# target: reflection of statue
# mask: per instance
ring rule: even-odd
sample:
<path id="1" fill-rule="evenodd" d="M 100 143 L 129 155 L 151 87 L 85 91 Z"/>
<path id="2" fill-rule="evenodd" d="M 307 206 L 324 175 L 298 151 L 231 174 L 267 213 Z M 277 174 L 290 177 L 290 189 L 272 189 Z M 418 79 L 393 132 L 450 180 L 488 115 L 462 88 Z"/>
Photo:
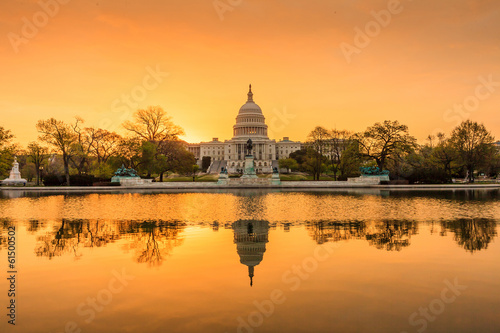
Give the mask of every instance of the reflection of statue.
<path id="1" fill-rule="evenodd" d="M 248 139 L 247 144 L 247 149 L 248 155 L 252 155 L 253 144 L 251 139 Z"/>
<path id="2" fill-rule="evenodd" d="M 268 241 L 269 223 L 267 221 L 249 220 L 240 220 L 233 223 L 234 237 L 234 241 L 237 246 L 237 252 L 240 258 L 240 262 L 248 267 L 248 271 L 250 279 L 250 286 L 253 286 L 254 269 L 263 259 L 264 252 L 266 251 L 266 244 Z"/>

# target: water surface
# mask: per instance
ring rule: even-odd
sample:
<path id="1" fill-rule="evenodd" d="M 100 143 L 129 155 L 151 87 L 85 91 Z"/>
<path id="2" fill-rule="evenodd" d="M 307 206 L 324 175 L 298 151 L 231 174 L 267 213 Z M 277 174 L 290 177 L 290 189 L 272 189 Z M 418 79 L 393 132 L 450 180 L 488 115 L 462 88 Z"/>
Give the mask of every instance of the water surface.
<path id="1" fill-rule="evenodd" d="M 51 194 L 1 192 L 0 206 L 2 274 L 7 275 L 8 229 L 15 227 L 17 240 L 16 330 L 26 332 L 226 332 L 498 332 L 500 327 L 500 249 L 498 242 L 500 208 L 498 190 L 410 192 L 406 191 L 346 190 L 307 192 L 229 191 L 218 193 Z M 0 279 L 1 308 L 6 309 L 8 280 Z M 1 329 L 10 331 L 4 311 Z"/>

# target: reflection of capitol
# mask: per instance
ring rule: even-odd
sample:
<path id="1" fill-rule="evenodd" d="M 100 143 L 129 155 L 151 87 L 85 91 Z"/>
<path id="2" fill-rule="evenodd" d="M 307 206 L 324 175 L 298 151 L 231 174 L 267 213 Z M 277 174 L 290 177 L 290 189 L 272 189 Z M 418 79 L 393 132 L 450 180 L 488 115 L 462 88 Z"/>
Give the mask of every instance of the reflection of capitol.
<path id="1" fill-rule="evenodd" d="M 264 252 L 266 251 L 266 244 L 268 241 L 269 223 L 267 221 L 245 220 L 240 220 L 233 223 L 234 237 L 234 241 L 237 247 L 237 252 L 240 258 L 240 262 L 248 267 L 249 276 L 250 278 L 250 285 L 253 286 L 254 267 L 258 265 L 263 259 Z"/>

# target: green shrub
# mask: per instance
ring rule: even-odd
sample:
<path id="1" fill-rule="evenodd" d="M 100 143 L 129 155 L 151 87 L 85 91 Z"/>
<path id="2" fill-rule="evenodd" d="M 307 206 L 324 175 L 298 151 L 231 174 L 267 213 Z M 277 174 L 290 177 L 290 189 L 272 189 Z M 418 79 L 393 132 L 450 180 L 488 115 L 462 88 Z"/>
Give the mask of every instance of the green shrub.
<path id="1" fill-rule="evenodd" d="M 43 184 L 46 186 L 61 186 L 65 184 L 65 177 L 61 175 L 47 174 L 48 175 L 43 175 Z"/>

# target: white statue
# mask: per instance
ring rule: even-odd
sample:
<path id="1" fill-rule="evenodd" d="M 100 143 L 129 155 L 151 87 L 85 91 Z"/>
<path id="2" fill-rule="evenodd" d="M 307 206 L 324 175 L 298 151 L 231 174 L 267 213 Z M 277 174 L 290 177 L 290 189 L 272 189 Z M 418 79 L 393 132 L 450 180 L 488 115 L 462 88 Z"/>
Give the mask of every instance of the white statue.
<path id="1" fill-rule="evenodd" d="M 19 164 L 17 161 L 17 157 L 14 158 L 13 166 L 12 170 L 10 172 L 10 177 L 2 181 L 2 185 L 14 185 L 21 184 L 26 185 L 27 181 L 25 179 L 21 178 L 21 174 L 19 170 Z"/>

